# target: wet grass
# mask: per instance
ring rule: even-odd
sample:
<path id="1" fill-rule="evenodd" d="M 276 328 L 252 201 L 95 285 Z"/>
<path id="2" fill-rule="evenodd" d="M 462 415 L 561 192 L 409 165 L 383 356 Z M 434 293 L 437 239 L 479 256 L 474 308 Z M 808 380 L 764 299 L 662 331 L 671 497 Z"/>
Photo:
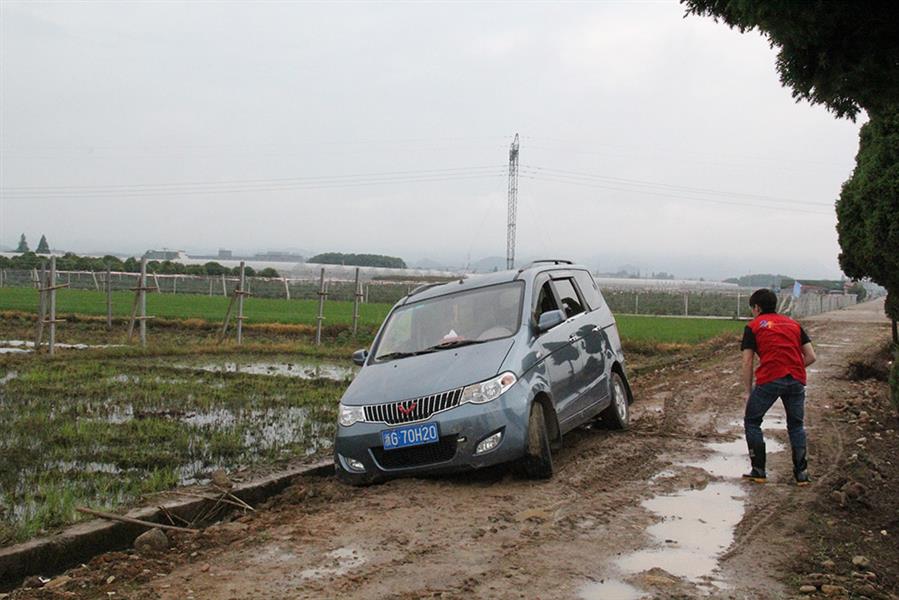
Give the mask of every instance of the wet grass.
<path id="1" fill-rule="evenodd" d="M 76 520 L 75 505 L 85 505 L 103 509 L 133 503 L 143 495 L 203 479 L 215 468 L 236 469 L 326 452 L 333 435 L 337 403 L 346 383 L 328 380 L 188 370 L 128 359 L 83 357 L 69 360 L 14 360 L 0 365 L 0 442 L 0 545 L 20 541 Z"/>

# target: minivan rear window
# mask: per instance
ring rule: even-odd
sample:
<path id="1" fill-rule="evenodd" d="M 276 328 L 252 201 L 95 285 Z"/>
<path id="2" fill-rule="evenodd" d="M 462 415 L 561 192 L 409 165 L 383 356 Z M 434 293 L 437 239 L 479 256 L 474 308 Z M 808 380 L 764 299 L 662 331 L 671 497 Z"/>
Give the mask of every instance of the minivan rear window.
<path id="1" fill-rule="evenodd" d="M 520 328 L 524 282 L 515 281 L 437 297 L 401 306 L 392 313 L 384 327 L 375 355 L 375 359 L 394 358 L 474 343 L 479 343 L 511 336 Z"/>

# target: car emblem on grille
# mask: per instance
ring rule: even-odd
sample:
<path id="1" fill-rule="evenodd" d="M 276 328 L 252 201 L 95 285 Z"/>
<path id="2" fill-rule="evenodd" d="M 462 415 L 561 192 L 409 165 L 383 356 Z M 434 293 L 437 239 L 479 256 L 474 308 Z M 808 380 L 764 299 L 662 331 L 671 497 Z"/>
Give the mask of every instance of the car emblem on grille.
<path id="1" fill-rule="evenodd" d="M 404 415 L 409 415 L 417 406 L 417 402 L 413 402 L 407 407 L 403 407 L 403 405 L 398 403 L 397 408 L 400 413 Z"/>

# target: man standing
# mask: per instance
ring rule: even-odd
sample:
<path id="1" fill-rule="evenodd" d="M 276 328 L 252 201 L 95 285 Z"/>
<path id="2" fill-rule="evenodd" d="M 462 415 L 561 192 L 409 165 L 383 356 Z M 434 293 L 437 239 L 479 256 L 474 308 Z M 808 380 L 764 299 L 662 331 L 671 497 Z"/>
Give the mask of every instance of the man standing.
<path id="1" fill-rule="evenodd" d="M 777 297 L 770 289 L 759 289 L 750 296 L 749 303 L 754 318 L 745 328 L 742 343 L 742 378 L 747 398 L 744 420 L 744 427 L 752 468 L 744 477 L 759 483 L 766 482 L 766 462 L 765 445 L 761 424 L 766 413 L 777 399 L 781 398 L 787 417 L 787 426 L 791 445 L 795 480 L 800 485 L 808 485 L 806 433 L 804 427 L 804 410 L 806 375 L 806 367 L 815 362 L 816 356 L 809 337 L 799 324 L 790 318 L 776 313 Z M 755 384 L 753 388 L 753 371 L 755 355 L 759 355 L 760 365 L 755 371 Z"/>

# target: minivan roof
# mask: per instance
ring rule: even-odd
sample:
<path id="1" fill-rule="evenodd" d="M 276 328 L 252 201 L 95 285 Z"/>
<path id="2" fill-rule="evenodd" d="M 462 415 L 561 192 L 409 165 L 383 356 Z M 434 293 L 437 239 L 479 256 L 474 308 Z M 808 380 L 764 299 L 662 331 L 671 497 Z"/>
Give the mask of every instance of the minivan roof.
<path id="1" fill-rule="evenodd" d="M 442 284 L 432 284 L 419 287 L 418 291 L 414 290 L 400 302 L 403 304 L 423 300 L 461 291 L 520 280 L 527 281 L 533 278 L 537 273 L 549 270 L 589 270 L 587 267 L 559 260 L 551 261 L 536 261 L 517 269 L 481 274 L 473 274 Z"/>

